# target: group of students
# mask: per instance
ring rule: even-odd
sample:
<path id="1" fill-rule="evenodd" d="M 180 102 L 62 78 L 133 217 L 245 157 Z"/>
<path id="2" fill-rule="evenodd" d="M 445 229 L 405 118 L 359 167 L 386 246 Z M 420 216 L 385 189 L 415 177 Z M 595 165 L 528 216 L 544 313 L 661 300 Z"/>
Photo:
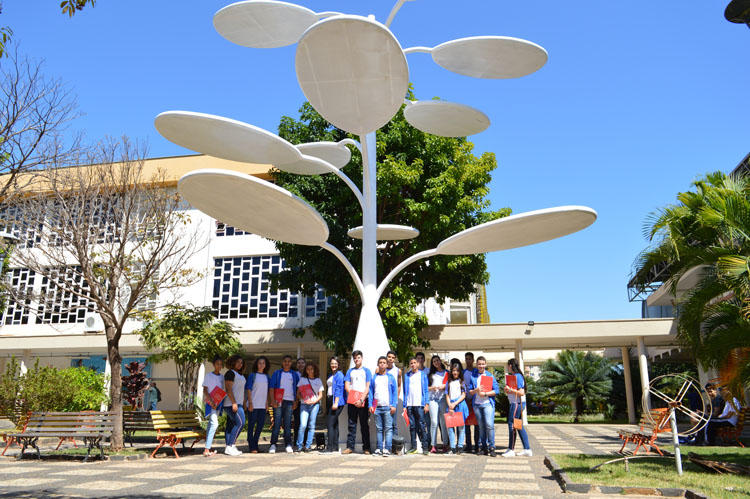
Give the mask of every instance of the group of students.
<path id="1" fill-rule="evenodd" d="M 321 381 L 318 365 L 299 358 L 293 370 L 293 359 L 289 355 L 282 357 L 282 367 L 269 376 L 269 360 L 263 356 L 256 358 L 249 373 L 245 374 L 244 358 L 235 354 L 226 360 L 227 372 L 222 374 L 224 363 L 219 357 L 213 360 L 214 371 L 204 376 L 203 389 L 208 425 L 204 456 L 214 455 L 213 444 L 220 413 L 226 412 L 225 455 L 240 455 L 236 442 L 245 423 L 246 412 L 248 420 L 247 438 L 250 452 L 257 453 L 260 435 L 268 408 L 273 410 L 273 423 L 269 453 L 275 453 L 282 427 L 285 452 L 301 452 L 311 451 L 321 400 L 326 396 L 327 444 L 323 452 L 339 452 L 339 418 L 343 410 L 347 409 L 348 433 L 343 455 L 354 452 L 358 424 L 361 432 L 363 452 L 371 455 L 369 417 L 373 415 L 377 433 L 375 455 L 390 456 L 394 436 L 398 434 L 398 403 L 403 400 L 402 418 L 409 428 L 411 440 L 410 453 L 417 453 L 417 437 L 425 454 L 438 452 L 438 430 L 442 438 L 442 451 L 452 455 L 467 452 L 496 456 L 494 427 L 495 397 L 500 390 L 494 377 L 486 368 L 486 358 L 479 356 L 474 367 L 474 353 L 465 353 L 465 368 L 459 359 L 452 359 L 447 369 L 438 355 L 433 356 L 429 366 L 425 366 L 425 355 L 420 352 L 410 359 L 405 373 L 396 365 L 396 354 L 392 351 L 379 358 L 374 373 L 363 365 L 363 354 L 359 350 L 352 352 L 353 367 L 343 373 L 337 356 L 329 360 L 329 372 L 325 382 Z M 514 456 L 516 433 L 520 435 L 524 449 L 517 454 L 532 456 L 525 428 L 515 429 L 513 423 L 525 409 L 523 400 L 525 380 L 515 359 L 510 359 L 506 372 L 515 376 L 516 383 L 506 383 L 504 390 L 510 401 L 509 426 L 509 448 L 502 456 Z M 477 426 L 472 447 L 471 423 Z M 446 425 L 446 414 L 452 422 Z"/>

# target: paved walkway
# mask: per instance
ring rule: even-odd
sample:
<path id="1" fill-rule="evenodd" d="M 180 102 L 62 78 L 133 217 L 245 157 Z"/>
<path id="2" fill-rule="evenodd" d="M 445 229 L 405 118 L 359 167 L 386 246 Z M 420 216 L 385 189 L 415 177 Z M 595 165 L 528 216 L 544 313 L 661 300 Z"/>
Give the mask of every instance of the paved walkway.
<path id="1" fill-rule="evenodd" d="M 482 456 L 407 455 L 384 458 L 357 454 L 347 456 L 312 453 L 308 454 L 244 454 L 238 457 L 219 455 L 209 459 L 196 454 L 176 459 L 164 453 L 155 459 L 130 462 L 95 462 L 89 463 L 2 459 L 0 463 L 0 497 L 82 497 L 103 496 L 126 497 L 195 497 L 208 495 L 223 497 L 242 495 L 250 497 L 292 497 L 381 498 L 390 497 L 409 498 L 452 497 L 535 499 L 558 497 L 563 495 L 543 463 L 544 453 L 585 453 L 606 454 L 619 449 L 615 426 L 595 425 L 535 425 L 530 428 L 533 457 L 493 458 Z M 497 425 L 496 443 L 499 450 L 507 446 L 507 425 Z"/>

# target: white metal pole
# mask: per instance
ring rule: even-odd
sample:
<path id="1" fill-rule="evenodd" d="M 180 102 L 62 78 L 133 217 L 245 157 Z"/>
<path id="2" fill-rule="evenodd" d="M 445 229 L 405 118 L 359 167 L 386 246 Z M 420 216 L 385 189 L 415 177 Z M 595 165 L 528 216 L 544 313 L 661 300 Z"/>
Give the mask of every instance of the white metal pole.
<path id="1" fill-rule="evenodd" d="M 678 473 L 681 476 L 683 473 L 680 446 L 679 442 L 677 425 L 676 416 L 676 412 L 673 408 L 670 411 L 670 417 L 672 430 L 674 450 L 675 458 L 675 462 Z"/>
<path id="2" fill-rule="evenodd" d="M 648 390 L 649 386 L 648 361 L 648 354 L 643 337 L 637 337 L 637 343 L 640 375 L 642 387 L 642 393 L 644 393 Z M 650 410 L 650 399 L 646 396 L 645 402 L 646 406 L 642 408 L 645 412 Z"/>

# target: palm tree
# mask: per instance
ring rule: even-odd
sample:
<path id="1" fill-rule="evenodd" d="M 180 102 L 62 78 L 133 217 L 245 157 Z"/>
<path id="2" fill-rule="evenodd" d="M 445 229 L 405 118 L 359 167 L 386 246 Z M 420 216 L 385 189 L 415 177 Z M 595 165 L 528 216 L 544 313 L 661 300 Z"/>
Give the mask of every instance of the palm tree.
<path id="1" fill-rule="evenodd" d="M 578 422 L 583 412 L 586 401 L 593 402 L 603 399 L 611 392 L 612 384 L 610 373 L 613 368 L 610 361 L 595 353 L 578 351 L 563 350 L 556 357 L 545 362 L 542 368 L 541 384 L 551 390 L 554 395 L 575 401 L 575 417 L 574 422 Z"/>
<path id="2" fill-rule="evenodd" d="M 667 263 L 671 275 L 666 283 L 675 295 L 678 282 L 689 271 L 699 268 L 701 281 L 677 300 L 678 337 L 705 367 L 723 368 L 732 359 L 734 368 L 725 372 L 727 379 L 722 381 L 736 394 L 750 381 L 750 358 L 743 349 L 750 347 L 750 252 L 750 178 L 743 176 L 729 176 L 717 171 L 693 183 L 694 191 L 679 193 L 678 204 L 665 207 L 652 214 L 647 221 L 644 232 L 653 245 L 643 251 L 634 264 L 635 282 L 646 285 L 650 269 L 660 263 Z"/>

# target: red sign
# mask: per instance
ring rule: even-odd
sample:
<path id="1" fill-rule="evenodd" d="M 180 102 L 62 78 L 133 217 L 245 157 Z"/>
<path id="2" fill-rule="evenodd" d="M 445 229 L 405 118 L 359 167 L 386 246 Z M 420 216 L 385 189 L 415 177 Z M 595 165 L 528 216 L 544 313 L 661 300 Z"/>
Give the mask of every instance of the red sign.
<path id="1" fill-rule="evenodd" d="M 277 404 L 281 404 L 283 400 L 285 390 L 281 388 L 278 388 L 274 389 L 274 398 Z"/>
<path id="2" fill-rule="evenodd" d="M 461 412 L 446 412 L 444 415 L 447 428 L 464 426 L 465 423 L 463 413 Z"/>
<path id="3" fill-rule="evenodd" d="M 510 374 L 505 376 L 505 380 L 506 386 L 507 386 L 512 389 L 518 389 L 516 376 L 514 374 Z"/>
<path id="4" fill-rule="evenodd" d="M 481 391 L 486 392 L 492 391 L 493 383 L 493 377 L 488 375 L 486 376 L 480 376 L 480 385 Z"/>
<path id="5" fill-rule="evenodd" d="M 355 390 L 351 390 L 348 392 L 348 396 L 347 403 L 350 404 L 355 404 L 360 400 L 363 398 L 363 392 L 360 392 Z"/>
<path id="6" fill-rule="evenodd" d="M 310 384 L 303 384 L 305 385 L 299 384 L 298 387 L 303 400 L 309 400 L 315 397 L 315 395 L 312 388 Z"/>
<path id="7" fill-rule="evenodd" d="M 219 406 L 224 398 L 227 394 L 223 389 L 217 386 L 209 393 L 209 394 L 216 406 Z"/>

